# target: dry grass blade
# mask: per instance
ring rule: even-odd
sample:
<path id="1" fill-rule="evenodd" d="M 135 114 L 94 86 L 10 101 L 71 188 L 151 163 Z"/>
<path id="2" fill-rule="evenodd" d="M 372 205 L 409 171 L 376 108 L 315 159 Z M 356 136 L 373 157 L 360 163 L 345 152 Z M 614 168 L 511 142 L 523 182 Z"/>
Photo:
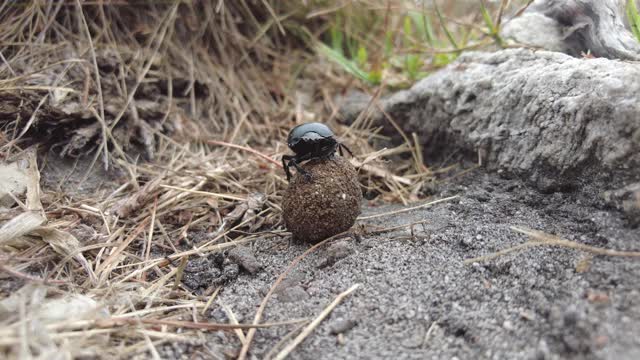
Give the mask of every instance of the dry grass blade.
<path id="1" fill-rule="evenodd" d="M 96 83 L 96 87 L 98 95 L 99 115 L 98 119 L 102 129 L 102 142 L 103 156 L 105 168 L 108 168 L 108 158 L 109 154 L 107 146 L 107 138 L 108 130 L 105 121 L 105 108 L 103 92 L 100 73 L 96 57 L 96 53 L 90 30 L 86 20 L 80 0 L 76 0 L 76 4 L 78 15 L 81 20 L 88 43 L 88 47 L 91 53 L 91 58 L 94 68 L 94 74 Z"/>
<path id="2" fill-rule="evenodd" d="M 583 251 L 596 255 L 623 257 L 640 257 L 640 251 L 621 251 L 596 247 L 579 243 L 561 238 L 541 231 L 521 228 L 516 227 L 512 227 L 512 230 L 528 235 L 532 240 L 491 254 L 465 260 L 464 264 L 472 264 L 472 263 L 489 261 L 504 255 L 533 247 L 544 246 L 560 247 Z"/>
<path id="3" fill-rule="evenodd" d="M 238 329 L 245 329 L 268 328 L 276 326 L 285 326 L 298 324 L 307 321 L 307 319 L 297 319 L 285 321 L 260 324 L 225 324 L 198 322 L 180 321 L 156 319 L 141 319 L 119 318 L 117 319 L 111 319 L 96 321 L 96 326 L 101 328 L 128 325 L 137 325 L 139 322 L 146 325 L 164 325 L 173 327 L 194 329 L 207 330 L 225 330 L 232 331 Z"/>
<path id="4" fill-rule="evenodd" d="M 194 329 L 206 331 L 215 331 L 219 330 L 228 331 L 234 331 L 238 329 L 244 329 L 267 328 L 279 326 L 288 326 L 303 323 L 309 321 L 306 319 L 297 319 L 285 321 L 260 324 L 237 324 L 199 323 L 187 321 L 164 320 L 160 319 L 120 318 L 112 318 L 108 319 L 86 320 L 71 322 L 64 324 L 51 324 L 45 326 L 50 330 L 72 330 L 79 331 L 80 333 L 97 329 L 110 329 L 119 327 L 148 325 L 153 326 L 163 326 L 187 329 Z M 10 345 L 19 342 L 20 338 L 16 336 L 16 330 L 20 330 L 15 328 L 6 329 L 0 330 L 0 345 Z"/>
<path id="5" fill-rule="evenodd" d="M 40 173 L 38 168 L 37 157 L 35 150 L 36 149 L 32 149 L 27 152 L 27 159 L 29 166 L 27 172 L 28 177 L 27 180 L 27 196 L 26 203 L 27 209 L 34 211 L 39 211 L 42 213 L 42 217 L 45 217 L 43 212 L 43 208 L 41 200 L 40 177 Z"/>
<path id="6" fill-rule="evenodd" d="M 410 179 L 396 175 L 389 171 L 385 169 L 379 168 L 369 164 L 366 164 L 355 159 L 351 159 L 351 162 L 355 167 L 360 168 L 365 171 L 381 178 L 386 179 L 388 178 L 401 184 L 406 185 L 410 185 L 414 183 Z"/>
<path id="7" fill-rule="evenodd" d="M 0 264 L 0 271 L 5 272 L 14 277 L 28 281 L 44 284 L 67 284 L 67 282 L 62 280 L 57 280 L 43 279 L 30 275 L 22 273 L 11 268 L 1 263 Z"/>
<path id="8" fill-rule="evenodd" d="M 116 265 L 122 260 L 121 253 L 127 248 L 130 243 L 136 239 L 139 234 L 143 231 L 149 222 L 149 218 L 147 218 L 134 229 L 131 234 L 124 239 L 118 247 L 114 249 L 107 259 L 95 270 L 101 283 L 105 282 Z"/>
<path id="9" fill-rule="evenodd" d="M 222 194 L 203 191 L 200 191 L 182 188 L 174 186 L 166 185 L 160 185 L 160 187 L 167 189 L 171 189 L 194 194 L 201 195 L 209 196 L 223 199 L 239 201 L 243 201 L 247 199 L 246 198 L 229 194 Z"/>
<path id="10" fill-rule="evenodd" d="M 272 348 L 264 357 L 265 360 L 269 360 L 274 358 L 273 357 L 285 343 L 287 343 L 292 337 L 300 332 L 307 324 L 308 323 L 302 323 L 295 327 L 294 329 L 290 331 L 275 344 Z"/>
<path id="11" fill-rule="evenodd" d="M 276 355 L 275 359 L 281 360 L 287 357 L 312 331 L 332 312 L 334 308 L 342 302 L 344 298 L 345 298 L 355 291 L 361 284 L 355 284 L 347 290 L 337 296 L 335 300 L 320 313 L 310 324 L 306 326 L 300 334 L 288 345 L 281 351 Z"/>
<path id="12" fill-rule="evenodd" d="M 136 192 L 118 202 L 114 207 L 114 212 L 118 214 L 121 217 L 127 217 L 131 214 L 145 205 L 152 199 L 157 189 L 160 185 L 162 178 L 158 176 L 158 178 L 148 183 Z"/>
<path id="13" fill-rule="evenodd" d="M 264 154 L 249 147 L 243 146 L 238 145 L 222 141 L 214 140 L 204 140 L 204 142 L 209 144 L 223 146 L 233 148 L 251 153 L 281 168 L 282 166 L 279 162 Z"/>
<path id="14" fill-rule="evenodd" d="M 222 307 L 227 315 L 231 324 L 235 325 L 239 324 L 235 315 L 230 307 L 225 304 L 221 302 Z M 246 337 L 242 329 L 236 329 L 235 332 L 241 344 L 244 345 L 246 342 Z"/>
<path id="15" fill-rule="evenodd" d="M 422 208 L 430 207 L 439 203 L 453 200 L 460 197 L 457 195 L 433 201 L 420 205 L 384 213 L 358 217 L 358 220 L 368 220 L 376 218 L 389 216 L 396 215 L 401 213 L 410 212 Z"/>

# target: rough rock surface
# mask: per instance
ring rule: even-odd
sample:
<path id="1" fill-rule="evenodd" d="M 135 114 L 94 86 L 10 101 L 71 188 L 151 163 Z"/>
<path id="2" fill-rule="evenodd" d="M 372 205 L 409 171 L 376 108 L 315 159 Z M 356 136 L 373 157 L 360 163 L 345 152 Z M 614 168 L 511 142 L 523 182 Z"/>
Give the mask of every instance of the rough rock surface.
<path id="1" fill-rule="evenodd" d="M 640 64 L 614 60 L 577 58 L 559 53 L 521 49 L 511 49 L 490 53 L 471 52 L 463 54 L 455 63 L 419 82 L 409 90 L 399 92 L 381 101 L 384 110 L 398 122 L 407 133 L 416 132 L 420 137 L 427 162 L 445 158 L 455 152 L 465 154 L 467 158 L 476 161 L 479 157 L 483 165 L 490 169 L 499 169 L 520 175 L 530 180 L 541 190 L 548 192 L 571 189 L 596 180 L 613 181 L 613 186 L 623 186 L 625 182 L 640 181 L 640 124 L 639 120 Z M 343 116 L 352 120 L 366 105 L 367 97 L 360 94 L 341 100 L 348 104 L 343 109 Z M 374 114 L 381 124 L 389 125 L 381 114 Z M 388 133 L 394 134 L 393 127 L 388 126 Z"/>
<path id="2" fill-rule="evenodd" d="M 295 239 L 303 241 L 316 242 L 347 230 L 354 224 L 357 217 L 360 213 L 362 194 L 359 184 L 356 170 L 349 162 L 342 157 L 337 156 L 331 159 L 314 159 L 303 165 L 304 169 L 311 173 L 312 177 L 308 182 L 302 175 L 296 173 L 292 179 L 283 197 L 283 216 L 287 229 L 292 232 Z"/>
<path id="3" fill-rule="evenodd" d="M 617 59 L 640 60 L 640 44 L 629 29 L 625 25 L 626 14 L 625 9 L 627 1 L 623 0 L 535 0 L 526 10 L 523 14 L 507 21 L 502 29 L 501 34 L 504 38 L 515 40 L 519 43 L 554 51 L 562 52 L 574 56 L 580 56 L 588 53 L 598 57 Z"/>

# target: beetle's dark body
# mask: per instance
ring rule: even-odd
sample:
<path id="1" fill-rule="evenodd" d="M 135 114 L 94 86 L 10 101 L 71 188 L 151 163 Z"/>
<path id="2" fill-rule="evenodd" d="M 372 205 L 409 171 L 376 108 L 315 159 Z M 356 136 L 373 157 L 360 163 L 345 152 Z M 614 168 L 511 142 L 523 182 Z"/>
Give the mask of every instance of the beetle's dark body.
<path id="1" fill-rule="evenodd" d="M 289 181 L 291 177 L 290 167 L 292 166 L 307 179 L 310 178 L 310 174 L 299 165 L 303 161 L 320 158 L 330 158 L 334 156 L 337 149 L 341 156 L 343 148 L 351 154 L 351 151 L 343 144 L 339 143 L 336 139 L 334 134 L 329 127 L 321 123 L 314 122 L 302 124 L 295 127 L 291 130 L 288 136 L 287 143 L 289 147 L 295 154 L 294 156 L 288 155 L 283 155 L 282 159 L 283 167 Z"/>

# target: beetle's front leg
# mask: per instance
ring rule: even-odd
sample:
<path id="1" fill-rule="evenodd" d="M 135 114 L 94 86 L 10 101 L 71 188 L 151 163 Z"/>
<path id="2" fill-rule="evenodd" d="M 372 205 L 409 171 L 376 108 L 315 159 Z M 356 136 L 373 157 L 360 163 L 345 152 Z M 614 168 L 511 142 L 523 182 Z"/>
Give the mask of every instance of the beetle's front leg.
<path id="1" fill-rule="evenodd" d="M 292 159 L 294 160 L 291 160 L 290 165 L 294 167 L 298 173 L 299 173 L 303 176 L 305 181 L 308 182 L 312 179 L 312 176 L 310 172 L 301 167 L 298 163 L 296 159 Z"/>
<path id="2" fill-rule="evenodd" d="M 287 177 L 287 181 L 290 181 L 291 175 L 291 173 L 289 167 L 290 167 L 292 162 L 295 158 L 294 156 L 288 155 L 283 155 L 282 158 L 282 165 L 284 170 Z M 286 162 L 288 161 L 289 163 Z"/>

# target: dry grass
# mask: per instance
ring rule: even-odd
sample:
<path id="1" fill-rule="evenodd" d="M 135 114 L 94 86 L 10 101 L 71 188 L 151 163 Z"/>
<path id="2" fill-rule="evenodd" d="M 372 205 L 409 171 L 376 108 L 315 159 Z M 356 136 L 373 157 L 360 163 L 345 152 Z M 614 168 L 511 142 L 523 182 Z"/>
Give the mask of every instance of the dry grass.
<path id="1" fill-rule="evenodd" d="M 640 251 L 622 251 L 597 247 L 583 244 L 573 241 L 568 240 L 537 230 L 525 229 L 512 226 L 512 230 L 529 236 L 530 240 L 524 243 L 517 245 L 486 255 L 474 258 L 466 259 L 463 263 L 470 264 L 489 261 L 508 254 L 539 246 L 558 247 L 572 249 L 585 252 L 593 256 L 597 255 L 617 257 L 640 257 Z"/>
<path id="2" fill-rule="evenodd" d="M 309 319 L 284 319 L 269 324 L 259 323 L 273 289 L 299 260 L 321 245 L 313 246 L 285 270 L 264 299 L 251 324 L 238 324 L 232 309 L 216 297 L 225 287 L 220 282 L 201 289 L 190 289 L 184 282 L 187 264 L 259 239 L 286 237 L 279 206 L 286 183 L 279 159 L 287 150 L 284 140 L 292 125 L 309 121 L 326 121 L 357 156 L 351 160 L 358 167 L 364 191 L 381 201 L 407 204 L 423 198 L 423 190 L 435 172 L 425 166 L 417 136 L 403 133 L 395 120 L 384 113 L 388 127 L 396 130 L 403 143 L 393 145 L 366 113 L 349 126 L 340 123 L 334 96 L 356 86 L 372 93 L 371 110 L 382 111 L 377 101 L 387 88 L 370 89 L 311 52 L 311 40 L 330 29 L 333 14 L 348 10 L 352 13 L 402 11 L 407 2 L 401 0 L 339 1 L 320 2 L 287 0 L 189 1 L 182 0 L 44 1 L 1 1 L 0 7 L 0 357 L 9 359 L 45 357 L 160 358 L 166 342 L 198 345 L 195 355 L 210 359 L 249 354 L 256 327 L 286 326 L 293 330 L 281 342 L 301 331 L 279 356 L 283 357 L 311 332 L 326 313 L 304 328 Z M 476 25 L 482 18 L 465 10 L 461 20 L 452 19 L 457 1 L 438 1 L 452 31 L 460 38 L 479 37 L 459 48 L 443 40 L 445 49 L 407 37 L 409 50 L 435 57 L 493 45 L 494 39 Z M 373 32 L 368 23 L 350 35 L 371 45 L 370 58 L 382 55 L 384 31 L 402 32 L 402 17 L 384 20 Z M 225 331 L 238 338 L 238 353 L 223 354 L 206 346 L 208 332 Z M 483 261 L 523 247 L 544 245 L 574 247 L 557 239 L 540 239 L 513 249 L 470 261 Z M 58 156 L 66 158 L 74 175 L 52 176 Z M 227 312 L 230 324 L 211 323 L 209 313 L 217 307 Z M 360 218 L 372 219 L 435 204 L 455 196 L 399 211 Z M 507 0 L 494 10 L 500 20 Z M 428 72 L 440 66 L 433 61 L 424 64 Z M 577 248 L 600 255 L 600 249 Z M 436 35 L 444 39 L 443 29 L 435 28 Z M 43 182 L 41 175 L 54 178 Z"/>
<path id="3" fill-rule="evenodd" d="M 181 282 L 187 262 L 263 238 L 285 236 L 280 215 L 281 193 L 287 184 L 278 160 L 287 150 L 283 139 L 294 124 L 311 120 L 326 120 L 357 154 L 353 161 L 359 168 L 365 190 L 389 201 L 411 202 L 421 198 L 421 188 L 433 175 L 422 164 L 418 146 L 404 133 L 405 145 L 376 151 L 371 140 L 386 140 L 365 118 L 350 127 L 338 123 L 332 95 L 348 86 L 333 68 L 311 56 L 305 43 L 308 35 L 321 30 L 330 10 L 299 6 L 297 1 L 142 2 L 132 1 L 95 2 L 78 0 L 50 2 L 36 1 L 2 2 L 0 12 L 0 172 L 12 168 L 26 187 L 0 191 L 0 357 L 15 358 L 97 356 L 107 358 L 160 355 L 158 347 L 167 342 L 203 344 L 206 331 L 231 331 L 244 343 L 244 328 L 297 325 L 300 319 L 268 324 L 215 324 L 208 321 L 207 311 L 222 305 L 215 300 L 221 286 L 195 291 Z M 58 155 L 87 166 L 79 178 L 57 178 L 61 185 L 80 183 L 76 192 L 69 186 L 41 186 L 40 177 Z M 203 345 L 202 356 L 221 356 Z M 389 164 L 379 159 L 392 157 L 405 160 Z M 306 15 L 313 12 L 314 18 L 306 22 Z"/>

